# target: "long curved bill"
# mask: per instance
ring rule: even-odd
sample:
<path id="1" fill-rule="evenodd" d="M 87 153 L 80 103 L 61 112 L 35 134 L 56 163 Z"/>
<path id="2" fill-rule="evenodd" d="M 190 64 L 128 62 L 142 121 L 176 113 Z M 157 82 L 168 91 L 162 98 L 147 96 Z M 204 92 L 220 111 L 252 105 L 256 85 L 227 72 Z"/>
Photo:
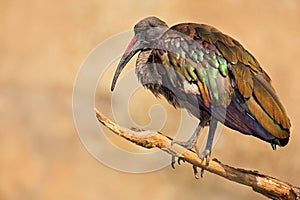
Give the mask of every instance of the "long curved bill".
<path id="1" fill-rule="evenodd" d="M 141 50 L 139 46 L 140 46 L 140 42 L 136 40 L 136 39 L 135 35 L 129 44 L 118 65 L 113 78 L 111 87 L 111 91 L 113 91 L 115 87 L 116 83 L 117 80 L 121 72 L 124 68 L 126 65 L 135 54 L 140 50 Z"/>

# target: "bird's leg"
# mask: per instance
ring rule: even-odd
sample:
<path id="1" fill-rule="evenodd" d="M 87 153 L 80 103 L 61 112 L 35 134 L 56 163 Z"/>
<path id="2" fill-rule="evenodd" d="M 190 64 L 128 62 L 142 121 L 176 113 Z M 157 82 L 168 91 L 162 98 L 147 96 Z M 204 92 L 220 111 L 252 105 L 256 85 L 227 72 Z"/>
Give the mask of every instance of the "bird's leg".
<path id="1" fill-rule="evenodd" d="M 189 141 L 174 141 L 174 139 L 171 143 L 171 145 L 176 144 L 178 144 L 188 149 L 192 149 L 194 146 L 196 151 L 197 151 L 196 148 L 197 138 L 198 138 L 202 128 L 205 125 L 202 125 L 202 121 L 200 121 L 192 136 L 187 140 Z M 175 157 L 176 156 L 172 155 L 171 160 L 171 164 L 172 168 L 175 168 Z M 179 166 L 180 165 L 180 161 L 183 160 L 179 157 L 177 162 L 178 162 Z"/>
<path id="2" fill-rule="evenodd" d="M 186 141 L 175 141 L 173 140 L 171 144 L 173 145 L 174 143 L 177 144 L 178 144 L 190 150 L 194 148 L 198 155 L 199 155 L 197 145 L 197 140 L 200 134 L 202 128 L 206 125 L 209 120 L 209 117 L 202 119 L 199 123 L 192 136 Z M 173 169 L 174 168 L 175 160 L 175 156 L 172 155 L 171 161 L 171 165 Z M 178 158 L 178 163 L 180 166 L 180 161 L 184 159 L 180 158 Z"/>
<path id="3" fill-rule="evenodd" d="M 212 117 L 211 121 L 210 122 L 209 131 L 207 140 L 205 149 L 200 155 L 197 151 L 197 153 L 200 158 L 200 159 L 204 160 L 205 157 L 206 161 L 206 165 L 210 164 L 209 163 L 211 152 L 213 141 L 215 133 L 217 126 L 218 121 L 214 118 Z M 197 180 L 198 178 L 198 174 L 197 167 L 195 166 L 193 166 L 194 175 Z M 201 170 L 200 176 L 203 177 L 204 169 L 203 167 Z"/>
<path id="4" fill-rule="evenodd" d="M 205 149 L 204 150 L 199 156 L 203 161 L 204 157 L 206 160 L 206 165 L 210 164 L 209 163 L 210 156 L 213 142 L 214 137 L 217 126 L 218 121 L 214 118 L 212 117 L 211 121 L 210 122 L 209 131 L 207 140 Z"/>
<path id="5" fill-rule="evenodd" d="M 173 139 L 172 144 L 178 144 L 188 149 L 191 149 L 195 147 L 197 142 L 197 138 L 199 137 L 200 132 L 203 127 L 202 122 L 204 121 L 200 121 L 198 125 L 191 137 L 186 141 L 174 141 Z"/>

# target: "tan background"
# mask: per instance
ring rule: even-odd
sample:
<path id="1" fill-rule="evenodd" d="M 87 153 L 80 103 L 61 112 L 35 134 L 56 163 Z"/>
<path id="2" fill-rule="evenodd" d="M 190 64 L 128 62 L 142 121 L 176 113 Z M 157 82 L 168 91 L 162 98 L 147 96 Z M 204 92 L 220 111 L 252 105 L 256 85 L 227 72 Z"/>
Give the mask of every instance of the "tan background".
<path id="1" fill-rule="evenodd" d="M 71 103 L 72 87 L 79 67 L 88 54 L 98 43 L 115 34 L 131 29 L 138 20 L 146 16 L 155 15 L 163 19 L 170 25 L 186 21 L 191 21 L 211 24 L 239 40 L 247 49 L 253 53 L 270 76 L 288 112 L 292 122 L 291 140 L 287 147 L 272 151 L 269 145 L 255 138 L 247 137 L 226 129 L 213 153 L 214 157 L 234 166 L 258 170 L 300 186 L 300 137 L 299 133 L 300 115 L 299 63 L 300 51 L 300 2 L 296 0 L 279 1 L 267 0 L 238 1 L 234 0 L 210 1 L 182 1 L 178 0 L 166 1 L 102 1 L 96 0 L 76 1 L 42 1 L 38 0 L 22 1 L 5 1 L 0 1 L 0 111 L 1 115 L 0 126 L 0 199 L 85 199 L 89 200 L 110 199 L 208 199 L 265 199 L 247 188 L 207 173 L 203 179 L 195 180 L 190 166 L 184 165 L 173 170 L 169 167 L 159 171 L 141 175 L 121 173 L 106 167 L 92 157 L 82 145 L 73 124 Z M 109 106 L 110 101 L 104 99 L 102 107 Z M 108 86 L 107 93 L 101 96 L 110 95 Z"/>

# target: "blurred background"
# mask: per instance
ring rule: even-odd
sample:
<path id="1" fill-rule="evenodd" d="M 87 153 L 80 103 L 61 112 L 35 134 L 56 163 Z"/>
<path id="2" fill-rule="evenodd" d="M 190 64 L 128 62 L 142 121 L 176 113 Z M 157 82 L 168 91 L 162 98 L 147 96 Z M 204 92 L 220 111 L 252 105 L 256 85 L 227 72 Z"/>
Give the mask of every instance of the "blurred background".
<path id="1" fill-rule="evenodd" d="M 272 78 L 275 87 L 290 117 L 292 124 L 291 142 L 285 147 L 272 151 L 270 145 L 252 137 L 248 137 L 225 128 L 223 133 L 213 152 L 213 156 L 225 163 L 236 167 L 257 170 L 291 183 L 300 186 L 300 159 L 299 155 L 300 141 L 300 91 L 299 66 L 298 59 L 300 55 L 300 4 L 298 0 L 279 1 L 265 0 L 240 1 L 234 0 L 208 1 L 175 0 L 171 1 L 139 1 L 135 0 L 119 1 L 113 0 L 107 1 L 91 0 L 83 1 L 75 0 L 71 1 L 1 0 L 0 5 L 0 109 L 1 116 L 0 125 L 0 199 L 16 200 L 21 199 L 85 199 L 89 200 L 126 198 L 133 199 L 265 199 L 250 189 L 206 172 L 203 179 L 195 180 L 190 166 L 184 164 L 174 170 L 170 167 L 146 174 L 130 174 L 117 171 L 103 165 L 90 155 L 81 142 L 75 128 L 72 113 L 72 91 L 77 72 L 90 51 L 97 45 L 112 35 L 131 30 L 135 23 L 146 16 L 154 15 L 164 20 L 170 25 L 188 21 L 210 24 L 240 41 L 259 61 Z M 96 104 L 99 109 L 109 116 L 110 98 L 109 83 L 103 90 L 97 91 Z M 137 104 L 131 105 L 133 114 L 138 120 L 147 115 L 147 106 Z M 112 139 L 126 148 L 130 148 L 133 144 L 118 138 Z M 171 117 L 175 119 L 179 112 L 167 105 Z M 150 101 L 157 101 L 150 92 L 144 91 Z M 107 81 L 111 80 L 113 74 L 108 74 Z"/>

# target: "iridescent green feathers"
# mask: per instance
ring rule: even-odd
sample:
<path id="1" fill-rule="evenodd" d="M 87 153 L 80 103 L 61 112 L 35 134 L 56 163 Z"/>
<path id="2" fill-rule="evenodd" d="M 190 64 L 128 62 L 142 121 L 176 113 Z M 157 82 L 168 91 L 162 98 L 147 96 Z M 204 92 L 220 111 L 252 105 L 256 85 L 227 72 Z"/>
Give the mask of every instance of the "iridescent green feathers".
<path id="1" fill-rule="evenodd" d="M 160 38 L 166 50 L 160 50 L 156 51 L 156 56 L 159 56 L 166 67 L 172 67 L 186 80 L 198 86 L 200 92 L 205 106 L 210 106 L 212 102 L 217 105 L 228 106 L 231 100 L 232 94 L 234 91 L 239 93 L 242 98 L 243 105 L 250 115 L 257 120 L 262 127 L 275 137 L 282 139 L 289 137 L 289 130 L 291 125 L 286 113 L 274 89 L 271 84 L 269 76 L 263 70 L 256 59 L 237 41 L 214 28 L 208 25 L 189 23 L 184 23 L 173 26 Z M 224 81 L 220 83 L 220 76 L 225 77 Z M 183 38 L 178 32 L 184 34 Z M 170 80 L 175 76 L 169 76 Z"/>

